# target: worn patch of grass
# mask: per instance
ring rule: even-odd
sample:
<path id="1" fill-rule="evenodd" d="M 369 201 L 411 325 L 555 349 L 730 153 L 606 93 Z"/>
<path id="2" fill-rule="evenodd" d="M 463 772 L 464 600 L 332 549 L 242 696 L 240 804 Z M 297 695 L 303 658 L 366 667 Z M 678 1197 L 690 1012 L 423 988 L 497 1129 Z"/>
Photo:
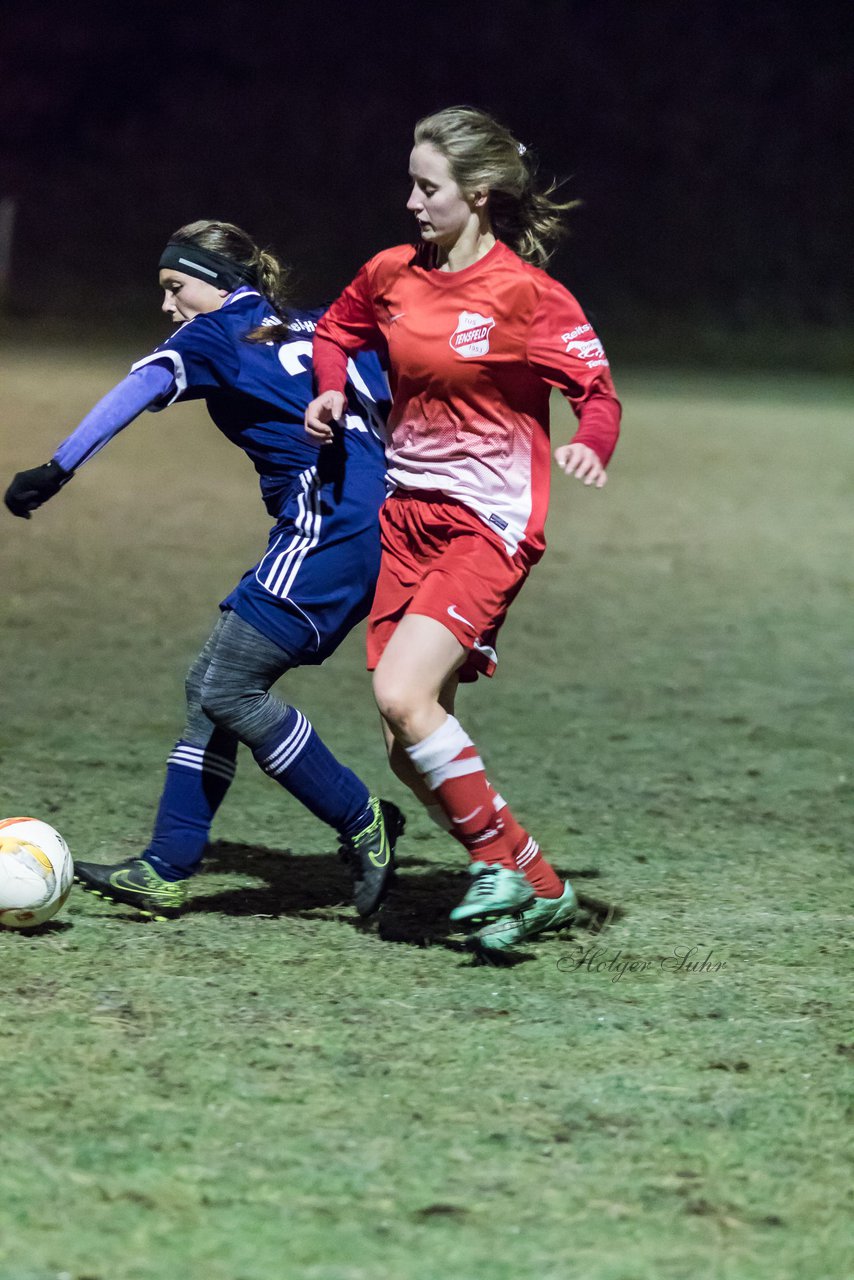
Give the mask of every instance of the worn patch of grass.
<path id="1" fill-rule="evenodd" d="M 850 814 L 851 560 L 844 538 L 852 468 L 850 391 L 843 384 L 633 375 L 622 379 L 627 431 L 606 493 L 595 495 L 556 479 L 548 555 L 515 607 L 503 638 L 501 674 L 491 687 L 467 691 L 461 710 L 500 788 L 580 889 L 588 910 L 572 933 L 534 945 L 511 967 L 477 967 L 448 932 L 447 911 L 462 891 L 460 857 L 411 806 L 399 886 L 375 929 L 356 921 L 329 834 L 243 759 L 188 916 L 158 927 L 77 893 L 55 922 L 33 936 L 1 935 L 3 1158 L 0 1168 L 1 1280 L 269 1280 L 444 1280 L 449 1275 L 540 1280 L 835 1280 L 851 1271 L 846 1225 L 852 1181 L 844 1137 L 854 1036 L 845 1006 L 851 963 L 844 855 Z M 181 725 L 181 674 L 215 617 L 215 605 L 263 543 L 265 527 L 250 470 L 193 407 L 139 421 L 29 523 L 4 521 L 0 811 L 40 815 L 60 827 L 77 855 L 112 860 L 141 848 L 150 827 L 165 756 Z M 0 395 L 4 473 L 39 462 L 122 366 L 102 355 L 23 350 Z M 404 804 L 384 765 L 358 636 L 322 671 L 301 673 L 283 686 L 345 759 Z"/>

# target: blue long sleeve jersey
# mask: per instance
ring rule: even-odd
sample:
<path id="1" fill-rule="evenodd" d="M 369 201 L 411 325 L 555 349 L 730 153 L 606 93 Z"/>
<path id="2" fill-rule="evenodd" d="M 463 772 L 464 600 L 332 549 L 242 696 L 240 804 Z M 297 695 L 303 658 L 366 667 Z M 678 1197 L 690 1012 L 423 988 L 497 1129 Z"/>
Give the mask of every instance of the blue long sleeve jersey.
<path id="1" fill-rule="evenodd" d="M 56 451 L 53 457 L 65 471 L 75 471 L 144 410 L 159 411 L 180 400 L 204 399 L 211 418 L 224 435 L 243 450 L 255 466 L 266 508 L 275 517 L 296 476 L 317 462 L 319 447 L 304 433 L 304 410 L 314 393 L 311 359 L 312 337 L 322 310 L 286 312 L 290 336 L 284 343 L 249 343 L 245 335 L 258 327 L 279 322 L 266 299 L 256 290 L 243 286 L 228 297 L 219 310 L 198 316 L 182 325 L 152 353 L 134 364 L 130 374 L 100 401 Z M 384 470 L 385 423 L 390 399 L 387 380 L 376 354 L 365 351 L 349 362 L 347 393 L 349 410 L 345 420 L 348 464 Z"/>

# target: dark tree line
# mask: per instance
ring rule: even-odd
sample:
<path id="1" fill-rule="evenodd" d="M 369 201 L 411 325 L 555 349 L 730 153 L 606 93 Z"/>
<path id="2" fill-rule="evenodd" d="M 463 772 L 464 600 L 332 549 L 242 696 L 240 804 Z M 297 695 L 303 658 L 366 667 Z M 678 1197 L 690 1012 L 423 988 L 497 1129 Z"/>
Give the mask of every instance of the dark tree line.
<path id="1" fill-rule="evenodd" d="M 538 152 L 543 173 L 569 176 L 568 190 L 586 202 L 555 268 L 596 308 L 638 324 L 660 316 L 743 328 L 754 324 L 835 325 L 849 320 L 854 292 L 849 256 L 854 140 L 849 68 L 850 6 L 828 3 L 648 3 L 509 2 L 465 6 L 438 0 L 427 9 L 388 3 L 299 5 L 271 0 L 244 6 L 217 0 L 180 6 L 158 0 L 131 7 L 85 0 L 73 5 L 18 6 L 4 15 L 0 63 L 0 196 L 15 196 L 19 212 L 14 267 L 15 295 L 38 306 L 72 309 L 108 268 L 115 305 L 134 305 L 150 283 L 153 260 L 168 230 L 195 216 L 225 216 L 241 222 L 298 264 L 306 295 L 330 296 L 366 255 L 411 231 L 403 206 L 412 122 L 421 114 L 451 102 L 470 101 L 496 111 Z"/>

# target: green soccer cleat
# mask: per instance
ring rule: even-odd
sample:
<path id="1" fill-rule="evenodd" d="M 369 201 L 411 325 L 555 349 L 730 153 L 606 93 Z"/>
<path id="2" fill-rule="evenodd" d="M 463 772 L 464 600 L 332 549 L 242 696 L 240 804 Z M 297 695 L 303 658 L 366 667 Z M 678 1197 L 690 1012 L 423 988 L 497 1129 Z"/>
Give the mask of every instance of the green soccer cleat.
<path id="1" fill-rule="evenodd" d="M 565 881 L 563 895 L 557 898 L 536 897 L 530 905 L 487 925 L 476 933 L 476 941 L 484 950 L 501 951 L 509 949 L 517 944 L 546 931 L 558 929 L 571 921 L 578 909 L 578 900 L 570 882 Z"/>
<path id="2" fill-rule="evenodd" d="M 457 922 L 470 922 L 518 911 L 534 901 L 533 890 L 521 872 L 500 865 L 475 862 L 468 868 L 473 880 L 462 902 L 450 911 L 450 920 Z"/>
<path id="3" fill-rule="evenodd" d="M 370 796 L 369 807 L 372 817 L 368 824 L 359 832 L 341 845 L 339 855 L 348 866 L 353 877 L 353 897 L 358 914 L 363 917 L 373 914 L 379 907 L 390 887 L 394 876 L 396 842 L 405 829 L 405 817 L 394 803 Z"/>
<path id="4" fill-rule="evenodd" d="M 119 863 L 106 865 L 75 861 L 75 881 L 85 889 L 113 902 L 134 906 L 143 915 L 157 919 L 173 918 L 179 915 L 187 900 L 187 880 L 174 882 L 163 879 L 151 864 L 138 856 Z"/>

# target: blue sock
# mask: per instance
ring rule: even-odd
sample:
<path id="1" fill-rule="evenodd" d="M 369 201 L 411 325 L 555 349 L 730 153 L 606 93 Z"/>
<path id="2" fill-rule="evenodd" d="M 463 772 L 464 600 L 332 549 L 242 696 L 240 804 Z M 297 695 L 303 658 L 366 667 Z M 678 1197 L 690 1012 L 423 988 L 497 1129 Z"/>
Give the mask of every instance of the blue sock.
<path id="1" fill-rule="evenodd" d="M 288 707 L 277 731 L 253 752 L 261 768 L 283 786 L 314 815 L 337 830 L 344 839 L 353 835 L 370 820 L 369 793 L 363 782 L 350 770 L 338 762 L 322 741 L 305 716 L 293 707 Z"/>
<path id="2" fill-rule="evenodd" d="M 186 878 L 195 870 L 202 858 L 213 818 L 234 776 L 237 739 L 231 735 L 217 734 L 212 742 L 219 750 L 214 751 L 179 741 L 168 759 L 165 782 L 150 843 L 142 855 L 165 880 L 174 881 Z"/>

